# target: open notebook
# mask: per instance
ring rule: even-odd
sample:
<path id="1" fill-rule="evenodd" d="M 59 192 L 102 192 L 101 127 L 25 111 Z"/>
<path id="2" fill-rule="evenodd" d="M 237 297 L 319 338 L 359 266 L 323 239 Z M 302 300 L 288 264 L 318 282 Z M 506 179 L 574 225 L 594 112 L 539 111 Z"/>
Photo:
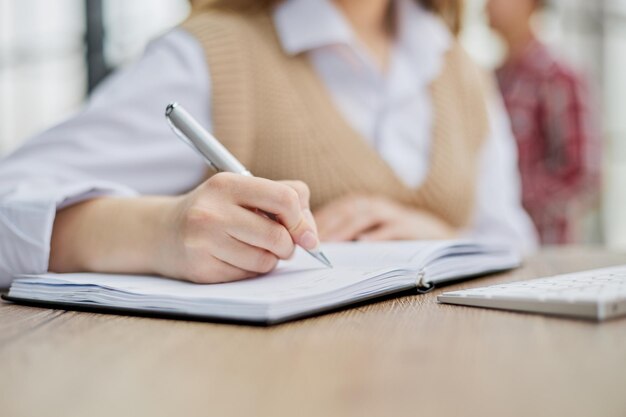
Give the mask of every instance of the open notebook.
<path id="1" fill-rule="evenodd" d="M 517 267 L 520 262 L 518 255 L 506 247 L 454 241 L 440 242 L 399 242 L 353 243 L 325 244 L 323 250 L 334 265 L 332 269 L 325 268 L 299 249 L 292 260 L 280 263 L 272 273 L 253 279 L 223 284 L 199 285 L 160 277 L 80 273 L 76 274 L 47 274 L 16 277 L 6 298 L 12 301 L 56 305 L 97 308 L 213 319 L 231 320 L 271 324 L 309 315 L 381 296 L 414 288 L 424 291 L 439 283 Z"/>

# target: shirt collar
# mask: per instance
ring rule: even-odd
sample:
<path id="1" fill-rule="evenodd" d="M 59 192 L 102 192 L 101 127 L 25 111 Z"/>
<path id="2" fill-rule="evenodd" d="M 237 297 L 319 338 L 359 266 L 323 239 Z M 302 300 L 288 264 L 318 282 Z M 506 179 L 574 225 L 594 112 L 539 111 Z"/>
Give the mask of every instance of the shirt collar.
<path id="1" fill-rule="evenodd" d="M 273 10 L 273 19 L 283 51 L 290 55 L 295 55 L 330 45 L 347 45 L 355 48 L 359 44 L 349 22 L 331 0 L 285 0 Z M 404 51 L 411 64 L 415 74 L 421 83 L 429 83 L 438 75 L 444 62 L 444 54 L 452 46 L 453 36 L 441 18 L 426 10 L 414 0 L 396 0 L 398 17 L 398 28 L 396 47 Z"/>
<path id="2" fill-rule="evenodd" d="M 353 31 L 343 15 L 330 0 L 285 0 L 274 9 L 273 16 L 274 23 L 283 49 L 288 55 L 294 55 L 321 47 L 337 44 L 350 44 L 354 38 Z"/>

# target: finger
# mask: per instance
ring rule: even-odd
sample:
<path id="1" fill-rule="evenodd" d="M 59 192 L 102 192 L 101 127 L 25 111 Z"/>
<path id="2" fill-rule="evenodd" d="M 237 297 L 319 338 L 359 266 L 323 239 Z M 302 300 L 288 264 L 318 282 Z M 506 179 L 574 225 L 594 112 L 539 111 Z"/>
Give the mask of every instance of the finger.
<path id="1" fill-rule="evenodd" d="M 300 204 L 300 197 L 297 191 L 285 184 L 261 178 L 240 176 L 230 177 L 220 173 L 221 177 L 213 181 L 213 185 L 230 194 L 236 203 L 245 207 L 259 209 L 275 215 L 278 221 L 286 227 L 295 242 L 306 249 L 315 249 L 320 243 L 314 229 L 305 219 Z"/>
<path id="2" fill-rule="evenodd" d="M 317 209 L 314 215 L 317 223 L 318 230 L 322 233 L 322 231 L 326 232 L 336 227 L 336 223 L 338 222 L 338 217 L 346 210 L 342 209 L 348 200 L 344 197 L 330 202 L 326 204 L 322 207 Z"/>
<path id="3" fill-rule="evenodd" d="M 287 180 L 285 181 L 279 181 L 279 183 L 286 185 L 293 189 L 298 195 L 300 206 L 303 210 L 310 208 L 310 191 L 308 187 L 304 182 L 300 181 Z"/>
<path id="4" fill-rule="evenodd" d="M 355 209 L 354 196 L 350 196 L 334 200 L 315 212 L 315 217 L 319 235 L 321 239 L 326 240 L 344 223 L 351 217 L 355 215 Z"/>
<path id="5" fill-rule="evenodd" d="M 208 260 L 204 257 L 198 260 L 199 267 L 195 268 L 191 268 L 183 279 L 199 284 L 211 284 L 237 281 L 254 277 L 258 275 L 258 273 L 247 271 L 229 264 L 210 255 Z"/>
<path id="6" fill-rule="evenodd" d="M 350 196 L 336 201 L 336 202 L 325 207 L 323 211 L 319 213 L 318 219 L 320 230 L 320 235 L 322 239 L 335 241 L 352 240 L 365 231 L 374 226 L 381 221 L 380 214 L 374 204 L 374 200 L 366 196 Z"/>
<path id="7" fill-rule="evenodd" d="M 317 212 L 316 211 L 315 216 L 318 234 L 321 240 L 327 240 L 328 236 L 332 234 L 339 226 L 344 219 L 345 214 L 343 210 L 336 210 L 333 215 L 328 212 L 321 213 Z"/>
<path id="8" fill-rule="evenodd" d="M 314 217 L 310 209 L 310 191 L 308 186 L 304 182 L 300 181 L 279 181 L 282 183 L 294 189 L 298 194 L 301 208 L 303 212 L 303 215 L 308 224 L 312 227 L 317 235 L 318 230 L 316 222 Z"/>
<path id="9" fill-rule="evenodd" d="M 330 241 L 346 241 L 355 240 L 360 235 L 375 227 L 380 224 L 380 221 L 374 212 L 363 212 L 361 213 L 356 213 L 353 215 L 345 218 L 345 221 L 338 225 L 339 226 L 327 234 L 325 238 Z"/>
<path id="10" fill-rule="evenodd" d="M 226 263 L 243 270 L 262 274 L 267 273 L 274 269 L 278 261 L 278 257 L 267 250 L 252 246 L 242 242 L 228 235 L 225 239 L 220 239 L 220 244 L 213 247 L 211 251 L 214 257 Z"/>
<path id="11" fill-rule="evenodd" d="M 358 236 L 357 240 L 362 241 L 377 241 L 398 240 L 402 239 L 401 235 L 398 230 L 394 225 L 386 224 L 381 224 L 380 226 L 373 229 L 369 231 L 363 233 Z"/>
<path id="12" fill-rule="evenodd" d="M 267 250 L 282 259 L 287 259 L 291 257 L 295 248 L 292 238 L 284 226 L 263 216 L 244 208 L 238 207 L 237 213 L 233 213 L 236 218 L 226 230 L 228 234 L 239 241 L 251 246 Z"/>

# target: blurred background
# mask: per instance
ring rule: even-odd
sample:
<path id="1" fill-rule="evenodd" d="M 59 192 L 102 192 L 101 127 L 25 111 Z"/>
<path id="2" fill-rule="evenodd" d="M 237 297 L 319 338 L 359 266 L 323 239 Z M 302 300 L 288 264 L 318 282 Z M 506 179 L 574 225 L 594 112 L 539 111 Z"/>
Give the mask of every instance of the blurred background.
<path id="1" fill-rule="evenodd" d="M 78 111 L 91 90 L 110 72 L 129 63 L 140 55 L 147 42 L 182 21 L 190 10 L 187 0 L 10 0 L 0 0 L 0 156 L 9 152 L 29 137 Z M 550 45 L 554 51 L 589 77 L 595 97 L 594 105 L 599 116 L 604 147 L 602 197 L 597 207 L 583 219 L 584 229 L 579 239 L 581 243 L 604 243 L 615 249 L 626 249 L 626 113 L 626 9 L 626 0 L 551 0 L 547 9 L 536 17 L 538 37 Z M 496 68 L 501 62 L 505 52 L 504 43 L 489 29 L 484 11 L 484 0 L 467 0 L 466 19 L 462 40 L 475 59 L 488 68 Z"/>

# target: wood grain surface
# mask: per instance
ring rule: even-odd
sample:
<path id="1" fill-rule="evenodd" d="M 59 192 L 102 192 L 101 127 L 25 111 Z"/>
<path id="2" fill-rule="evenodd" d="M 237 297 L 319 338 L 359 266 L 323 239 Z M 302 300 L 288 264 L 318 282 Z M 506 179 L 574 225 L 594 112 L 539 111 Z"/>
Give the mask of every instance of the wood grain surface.
<path id="1" fill-rule="evenodd" d="M 484 309 L 443 305 L 436 303 L 438 291 L 425 295 L 412 295 L 269 328 L 73 312 L 0 304 L 0 416 L 15 416 L 336 416 L 626 416 L 626 319 L 598 323 Z M 544 275 L 626 263 L 626 255 L 590 248 L 546 250 L 516 271 L 449 286 L 448 290 L 537 277 Z"/>

